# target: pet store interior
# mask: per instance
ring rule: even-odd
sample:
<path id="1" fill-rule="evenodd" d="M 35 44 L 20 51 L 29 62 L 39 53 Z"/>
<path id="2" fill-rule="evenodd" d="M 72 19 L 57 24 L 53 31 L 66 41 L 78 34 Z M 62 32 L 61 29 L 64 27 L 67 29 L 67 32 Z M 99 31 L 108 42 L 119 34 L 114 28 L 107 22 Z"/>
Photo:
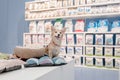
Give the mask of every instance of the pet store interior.
<path id="1" fill-rule="evenodd" d="M 0 80 L 120 80 L 119 76 L 120 76 L 119 72 L 120 62 L 120 0 L 0 0 L 0 58 Z"/>

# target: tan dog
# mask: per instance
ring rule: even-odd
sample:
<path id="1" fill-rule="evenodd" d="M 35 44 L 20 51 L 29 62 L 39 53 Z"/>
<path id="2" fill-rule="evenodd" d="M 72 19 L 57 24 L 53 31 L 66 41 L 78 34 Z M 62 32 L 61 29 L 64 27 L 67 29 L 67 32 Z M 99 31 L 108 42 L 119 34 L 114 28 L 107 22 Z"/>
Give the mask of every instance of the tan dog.
<path id="1" fill-rule="evenodd" d="M 61 29 L 63 30 L 58 30 L 53 27 L 51 29 L 52 32 L 51 35 L 52 38 L 50 42 L 45 48 L 37 49 L 33 49 L 20 47 L 16 47 L 14 50 L 14 52 L 13 56 L 16 58 L 27 59 L 31 58 L 38 57 L 38 58 L 45 55 L 45 54 L 49 56 L 51 58 L 57 56 L 58 56 L 59 52 L 60 54 L 60 49 L 63 36 L 66 30 L 66 28 Z"/>

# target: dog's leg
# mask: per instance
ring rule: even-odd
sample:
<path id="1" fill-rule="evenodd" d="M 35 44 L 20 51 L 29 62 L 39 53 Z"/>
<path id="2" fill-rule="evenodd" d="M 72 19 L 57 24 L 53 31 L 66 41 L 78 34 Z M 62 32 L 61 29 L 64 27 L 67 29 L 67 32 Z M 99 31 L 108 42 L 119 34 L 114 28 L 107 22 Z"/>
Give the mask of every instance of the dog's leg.
<path id="1" fill-rule="evenodd" d="M 50 51 L 49 50 L 48 55 L 52 60 L 53 54 L 52 56 L 52 51 Z"/>

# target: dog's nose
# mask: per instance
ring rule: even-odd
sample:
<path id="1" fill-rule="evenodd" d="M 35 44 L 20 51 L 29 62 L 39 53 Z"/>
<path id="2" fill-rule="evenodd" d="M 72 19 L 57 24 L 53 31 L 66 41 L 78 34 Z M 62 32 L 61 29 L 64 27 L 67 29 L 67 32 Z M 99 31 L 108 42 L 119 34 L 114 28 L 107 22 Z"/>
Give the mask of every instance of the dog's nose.
<path id="1" fill-rule="evenodd" d="M 60 36 L 60 34 L 57 35 Z"/>

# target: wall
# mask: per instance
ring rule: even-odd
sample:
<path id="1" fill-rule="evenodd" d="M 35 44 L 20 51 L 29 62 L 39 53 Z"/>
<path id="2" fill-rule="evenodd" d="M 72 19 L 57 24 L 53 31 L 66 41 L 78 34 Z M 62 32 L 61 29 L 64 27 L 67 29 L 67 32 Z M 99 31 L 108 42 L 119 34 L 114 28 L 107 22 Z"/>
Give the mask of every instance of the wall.
<path id="1" fill-rule="evenodd" d="M 11 53 L 13 53 L 13 49 L 17 46 L 22 46 L 23 42 L 23 33 L 28 31 L 28 21 L 27 23 L 24 19 L 24 12 L 25 12 L 24 8 L 26 0 L 14 0 L 10 1 L 12 0 L 0 0 L 0 11 L 1 9 L 0 16 L 0 52 Z M 31 0 L 27 0 L 28 1 L 33 1 Z"/>
<path id="2" fill-rule="evenodd" d="M 8 5 L 7 0 L 0 0 L 0 52 L 7 52 L 7 47 L 8 33 L 8 20 L 7 22 L 8 14 Z"/>

